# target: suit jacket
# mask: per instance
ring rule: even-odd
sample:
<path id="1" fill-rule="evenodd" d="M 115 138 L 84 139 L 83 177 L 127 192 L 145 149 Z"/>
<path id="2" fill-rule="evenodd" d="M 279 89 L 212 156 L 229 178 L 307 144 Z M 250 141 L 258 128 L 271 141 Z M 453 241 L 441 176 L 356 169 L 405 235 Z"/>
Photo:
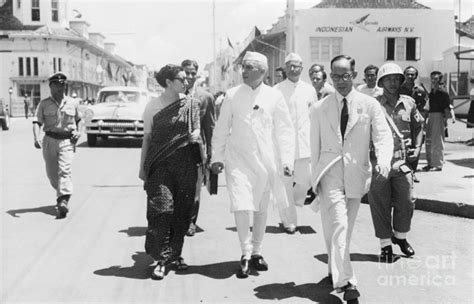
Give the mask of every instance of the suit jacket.
<path id="1" fill-rule="evenodd" d="M 340 158 L 343 162 L 344 170 L 343 182 L 346 196 L 350 198 L 362 197 L 369 189 L 371 176 L 371 167 L 369 159 L 369 146 L 372 138 L 375 149 L 379 164 L 389 168 L 393 150 L 393 141 L 391 131 L 382 111 L 381 107 L 377 100 L 353 89 L 346 97 L 349 101 L 349 117 L 343 141 L 340 130 L 340 114 L 337 102 L 341 101 L 343 97 L 337 92 L 328 96 L 314 106 L 311 112 L 311 127 L 310 134 L 312 177 L 313 190 L 317 193 L 319 182 L 323 176 Z"/>
<path id="2" fill-rule="evenodd" d="M 203 142 L 204 152 L 207 156 L 209 159 L 212 151 L 211 145 L 213 132 L 215 125 L 215 110 L 214 99 L 213 95 L 208 92 L 204 89 L 198 86 L 194 90 L 191 95 L 199 101 L 200 111 L 201 135 Z M 203 160 L 205 162 L 207 161 Z"/>

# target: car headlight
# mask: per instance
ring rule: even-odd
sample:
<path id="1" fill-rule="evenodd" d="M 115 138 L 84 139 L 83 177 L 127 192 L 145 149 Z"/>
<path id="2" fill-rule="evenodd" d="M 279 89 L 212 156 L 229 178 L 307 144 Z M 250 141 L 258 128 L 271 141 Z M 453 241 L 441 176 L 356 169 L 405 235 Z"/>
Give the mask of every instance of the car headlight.
<path id="1" fill-rule="evenodd" d="M 87 109 L 84 114 L 85 115 L 85 119 L 90 120 L 94 117 L 94 111 L 91 109 Z"/>

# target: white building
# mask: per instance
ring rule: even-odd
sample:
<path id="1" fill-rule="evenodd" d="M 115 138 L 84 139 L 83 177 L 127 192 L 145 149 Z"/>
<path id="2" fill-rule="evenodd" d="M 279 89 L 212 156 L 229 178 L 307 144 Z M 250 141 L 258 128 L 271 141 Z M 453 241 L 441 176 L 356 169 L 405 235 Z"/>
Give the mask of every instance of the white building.
<path id="1" fill-rule="evenodd" d="M 133 65 L 114 53 L 114 42 L 105 42 L 105 36 L 100 33 L 89 33 L 88 29 L 90 25 L 87 21 L 81 19 L 69 20 L 68 15 L 68 0 L 5 0 L 0 2 L 0 98 L 10 105 L 12 116 L 19 116 L 23 114 L 23 103 L 24 95 L 29 94 L 35 104 L 50 94 L 47 79 L 50 75 L 60 71 L 68 76 L 69 94 L 75 93 L 81 98 L 95 98 L 98 91 L 102 86 L 125 85 L 141 82 L 132 74 Z"/>
<path id="2" fill-rule="evenodd" d="M 356 83 L 363 83 L 363 69 L 370 64 L 380 66 L 387 61 L 395 62 L 403 68 L 410 65 L 415 66 L 419 71 L 420 79 L 426 81 L 436 62 L 442 59 L 443 52 L 455 45 L 454 11 L 450 10 L 439 10 L 431 9 L 414 1 L 408 0 L 324 0 L 312 8 L 295 11 L 293 28 L 295 52 L 302 56 L 304 64 L 303 79 L 309 81 L 307 70 L 311 64 L 316 63 L 322 64 L 326 71 L 330 71 L 330 60 L 335 56 L 342 54 L 351 55 L 356 61 L 356 68 L 360 75 L 355 80 Z M 269 71 L 270 81 L 274 82 L 274 70 L 279 66 L 283 65 L 285 56 L 288 51 L 286 47 L 288 34 L 287 18 L 281 17 L 266 34 L 256 36 L 244 49 L 238 58 L 242 58 L 246 50 L 253 50 L 265 53 L 269 59 Z"/>

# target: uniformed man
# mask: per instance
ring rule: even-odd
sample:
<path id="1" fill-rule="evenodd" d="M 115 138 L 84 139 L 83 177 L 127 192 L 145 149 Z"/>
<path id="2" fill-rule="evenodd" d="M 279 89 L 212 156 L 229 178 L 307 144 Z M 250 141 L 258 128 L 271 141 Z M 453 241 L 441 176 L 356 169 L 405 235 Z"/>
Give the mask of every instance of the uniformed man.
<path id="1" fill-rule="evenodd" d="M 428 100 L 428 95 L 423 87 L 415 84 L 415 80 L 417 79 L 418 75 L 418 71 L 414 66 L 409 66 L 404 69 L 405 82 L 401 86 L 400 90 L 400 94 L 411 96 L 415 101 L 416 107 L 425 120 L 428 115 L 427 111 L 425 109 L 426 104 Z M 419 157 L 408 163 L 415 173 L 416 172 L 419 160 Z M 413 177 L 415 183 L 420 182 L 419 181 L 414 173 Z M 424 139 L 423 137 L 422 143 L 423 145 Z"/>
<path id="2" fill-rule="evenodd" d="M 400 67 L 393 63 L 387 63 L 380 68 L 377 79 L 377 85 L 383 88 L 383 94 L 378 99 L 383 108 L 386 119 L 391 128 L 394 141 L 394 151 L 391 163 L 391 169 L 387 178 L 373 176 L 368 196 L 376 237 L 380 239 L 381 249 L 381 260 L 385 262 L 394 262 L 394 257 L 392 247 L 392 243 L 400 246 L 401 251 L 407 256 L 412 256 L 415 252 L 406 239 L 406 235 L 410 230 L 414 207 L 413 186 L 413 173 L 407 162 L 418 157 L 421 148 L 423 118 L 417 109 L 414 99 L 405 95 L 400 95 L 400 87 L 405 77 Z"/>
<path id="3" fill-rule="evenodd" d="M 57 218 L 65 218 L 69 210 L 68 203 L 73 192 L 73 188 L 71 174 L 72 162 L 75 150 L 75 146 L 81 134 L 82 128 L 81 115 L 78 109 L 78 102 L 66 96 L 67 86 L 67 78 L 65 74 L 58 72 L 49 77 L 49 84 L 51 96 L 41 101 L 38 106 L 36 112 L 36 119 L 33 123 L 34 146 L 38 149 L 42 148 L 46 167 L 46 172 L 49 180 L 57 195 Z M 45 134 L 42 140 L 40 135 L 42 127 Z"/>

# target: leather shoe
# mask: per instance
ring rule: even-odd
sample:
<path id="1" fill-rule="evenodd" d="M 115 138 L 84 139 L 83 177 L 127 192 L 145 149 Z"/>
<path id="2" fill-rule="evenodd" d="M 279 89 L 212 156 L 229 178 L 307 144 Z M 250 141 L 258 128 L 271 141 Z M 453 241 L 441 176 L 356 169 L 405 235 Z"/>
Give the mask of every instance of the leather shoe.
<path id="1" fill-rule="evenodd" d="M 425 165 L 427 166 L 424 166 L 421 170 L 426 172 L 431 170 L 433 167 L 429 165 Z"/>
<path id="2" fill-rule="evenodd" d="M 392 243 L 399 245 L 400 248 L 403 253 L 408 257 L 412 256 L 415 254 L 414 250 L 411 246 L 407 241 L 406 239 L 399 239 L 393 236 L 391 239 L 392 241 Z"/>
<path id="3" fill-rule="evenodd" d="M 393 253 L 392 247 L 393 246 L 389 245 L 387 246 L 386 246 L 381 249 L 381 253 L 379 257 L 379 262 L 384 263 L 392 263 L 396 260 L 396 256 Z"/>
<path id="4" fill-rule="evenodd" d="M 240 262 L 240 268 L 236 275 L 238 279 L 239 278 L 247 278 L 250 272 L 249 261 L 245 256 L 242 256 Z"/>
<path id="5" fill-rule="evenodd" d="M 344 299 L 345 301 L 349 301 L 358 300 L 356 299 L 360 297 L 360 294 L 355 285 L 353 285 L 350 283 L 347 284 L 347 285 L 342 288 L 344 292 L 343 300 Z"/>
<path id="6" fill-rule="evenodd" d="M 251 261 L 255 269 L 259 271 L 267 271 L 268 269 L 268 265 L 267 263 L 261 255 L 252 255 L 251 257 Z"/>
<path id="7" fill-rule="evenodd" d="M 66 200 L 61 200 L 57 205 L 57 218 L 60 219 L 64 218 L 66 217 L 69 210 Z"/>
<path id="8" fill-rule="evenodd" d="M 191 237 L 195 235 L 196 231 L 196 225 L 193 223 L 191 223 L 186 233 L 187 236 Z"/>
<path id="9" fill-rule="evenodd" d="M 158 263 L 154 269 L 152 273 L 151 278 L 154 280 L 161 280 L 164 278 L 165 274 L 165 265 Z"/>
<path id="10" fill-rule="evenodd" d="M 176 270 L 181 271 L 187 270 L 189 267 L 189 265 L 185 263 L 184 259 L 181 257 L 179 257 L 176 261 L 175 260 Z"/>
<path id="11" fill-rule="evenodd" d="M 284 227 L 285 232 L 288 234 L 295 234 L 296 230 L 296 227 L 291 226 L 289 227 Z"/>

